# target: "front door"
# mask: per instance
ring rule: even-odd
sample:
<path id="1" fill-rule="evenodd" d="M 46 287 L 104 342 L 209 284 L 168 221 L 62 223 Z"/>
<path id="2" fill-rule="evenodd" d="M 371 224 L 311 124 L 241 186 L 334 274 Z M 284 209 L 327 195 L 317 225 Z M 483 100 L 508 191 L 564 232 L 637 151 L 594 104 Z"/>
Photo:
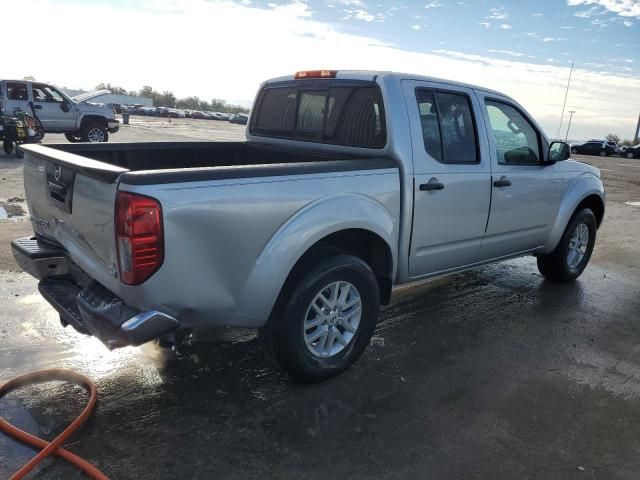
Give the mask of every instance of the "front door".
<path id="1" fill-rule="evenodd" d="M 414 200 L 413 223 L 409 262 L 410 276 L 414 278 L 431 275 L 471 264 L 477 261 L 487 221 L 491 191 L 490 186 L 490 163 L 487 155 L 488 147 L 486 136 L 477 134 L 484 131 L 483 119 L 478 117 L 479 104 L 473 90 L 467 88 L 422 81 L 403 81 L 403 88 L 409 115 L 413 149 L 414 182 L 413 189 Z"/>
<path id="2" fill-rule="evenodd" d="M 492 157 L 492 190 L 491 211 L 482 248 L 482 259 L 486 260 L 531 250 L 544 245 L 554 222 L 567 180 L 558 165 L 543 164 L 548 146 L 539 128 L 523 109 L 507 99 L 495 95 L 479 94 L 490 138 Z"/>
<path id="3" fill-rule="evenodd" d="M 71 130 L 75 127 L 76 121 L 74 105 L 69 102 L 58 90 L 51 86 L 44 84 L 32 83 L 32 95 L 34 107 L 36 114 L 41 121 L 46 131 L 52 132 L 57 131 Z"/>

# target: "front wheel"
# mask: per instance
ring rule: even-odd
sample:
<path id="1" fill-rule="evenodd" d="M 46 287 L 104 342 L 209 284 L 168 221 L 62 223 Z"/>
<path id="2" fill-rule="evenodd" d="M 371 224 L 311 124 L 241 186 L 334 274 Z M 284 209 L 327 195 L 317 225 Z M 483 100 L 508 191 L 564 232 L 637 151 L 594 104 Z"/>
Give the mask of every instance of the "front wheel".
<path id="1" fill-rule="evenodd" d="M 12 154 L 14 150 L 14 146 L 12 141 L 8 141 L 7 140 L 3 141 L 3 146 L 4 152 L 8 155 Z"/>
<path id="2" fill-rule="evenodd" d="M 563 282 L 573 281 L 580 276 L 586 267 L 590 259 L 595 243 L 597 228 L 596 217 L 590 209 L 583 209 L 576 213 L 569 223 L 556 249 L 549 254 L 537 256 L 537 263 L 540 273 L 551 280 Z"/>
<path id="3" fill-rule="evenodd" d="M 108 142 L 109 135 L 107 129 L 103 124 L 97 122 L 88 123 L 83 129 L 82 136 L 83 140 L 88 142 L 95 143 L 99 143 Z"/>
<path id="4" fill-rule="evenodd" d="M 360 356 L 369 342 L 375 328 L 379 309 L 380 297 L 377 280 L 369 265 L 359 258 L 351 255 L 336 255 L 319 263 L 300 278 L 280 307 L 276 308 L 270 322 L 267 335 L 277 360 L 295 379 L 306 382 L 317 382 L 334 376 L 350 367 Z"/>

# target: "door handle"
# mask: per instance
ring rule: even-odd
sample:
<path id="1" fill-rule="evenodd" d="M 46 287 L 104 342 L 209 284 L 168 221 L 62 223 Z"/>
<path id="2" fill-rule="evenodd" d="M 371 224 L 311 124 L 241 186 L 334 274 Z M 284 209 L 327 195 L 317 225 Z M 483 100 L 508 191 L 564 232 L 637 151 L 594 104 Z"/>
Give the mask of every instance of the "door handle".
<path id="1" fill-rule="evenodd" d="M 32 107 L 36 110 L 42 110 L 42 106 L 40 105 L 35 105 Z"/>
<path id="2" fill-rule="evenodd" d="M 432 178 L 428 183 L 420 184 L 418 188 L 422 191 L 426 191 L 443 190 L 444 188 L 444 184 L 438 181 L 434 178 Z"/>
<path id="3" fill-rule="evenodd" d="M 500 179 L 493 182 L 493 186 L 496 187 L 504 187 L 511 186 L 511 181 L 509 180 L 504 176 L 503 175 Z"/>

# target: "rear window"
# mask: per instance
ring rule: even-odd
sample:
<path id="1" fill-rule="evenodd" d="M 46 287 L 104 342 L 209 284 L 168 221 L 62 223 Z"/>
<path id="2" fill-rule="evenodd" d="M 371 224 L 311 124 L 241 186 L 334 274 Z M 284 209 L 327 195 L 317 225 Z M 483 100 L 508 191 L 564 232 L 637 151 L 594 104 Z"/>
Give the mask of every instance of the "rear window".
<path id="1" fill-rule="evenodd" d="M 324 88 L 309 88 L 304 85 L 267 87 L 260 94 L 255 113 L 252 117 L 250 131 L 254 135 L 367 148 L 382 148 L 386 143 L 386 132 L 382 99 L 378 87 L 373 85 L 356 86 L 348 84 L 341 85 L 335 82 L 324 82 Z"/>

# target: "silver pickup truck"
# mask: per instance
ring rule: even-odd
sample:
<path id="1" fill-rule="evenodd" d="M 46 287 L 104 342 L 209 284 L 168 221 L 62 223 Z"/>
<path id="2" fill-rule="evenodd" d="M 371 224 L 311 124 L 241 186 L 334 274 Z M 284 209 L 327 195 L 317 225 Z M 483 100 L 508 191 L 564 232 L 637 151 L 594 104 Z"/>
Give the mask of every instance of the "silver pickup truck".
<path id="1" fill-rule="evenodd" d="M 11 116 L 16 108 L 29 114 L 35 113 L 42 123 L 45 133 L 64 133 L 66 138 L 71 142 L 107 142 L 109 138 L 109 133 L 117 133 L 120 125 L 112 109 L 88 102 L 92 99 L 108 91 L 104 90 L 87 93 L 76 97 L 70 98 L 62 91 L 51 85 L 39 82 L 20 80 L 0 80 L 0 114 Z"/>
<path id="2" fill-rule="evenodd" d="M 35 237 L 13 241 L 14 256 L 22 268 L 40 280 L 39 290 L 60 314 L 62 323 L 99 338 L 110 348 L 169 337 L 179 331 L 221 325 L 262 329 L 280 363 L 296 378 L 315 382 L 347 369 L 362 353 L 373 334 L 380 304 L 388 304 L 393 286 L 524 255 L 535 255 L 540 272 L 550 280 L 571 281 L 578 277 L 587 266 L 604 213 L 605 193 L 598 169 L 570 159 L 568 145 L 549 141 L 536 121 L 515 100 L 495 91 L 440 79 L 385 72 L 313 71 L 267 81 L 260 87 L 247 129 L 247 142 L 42 145 L 24 146 L 24 181 Z"/>

